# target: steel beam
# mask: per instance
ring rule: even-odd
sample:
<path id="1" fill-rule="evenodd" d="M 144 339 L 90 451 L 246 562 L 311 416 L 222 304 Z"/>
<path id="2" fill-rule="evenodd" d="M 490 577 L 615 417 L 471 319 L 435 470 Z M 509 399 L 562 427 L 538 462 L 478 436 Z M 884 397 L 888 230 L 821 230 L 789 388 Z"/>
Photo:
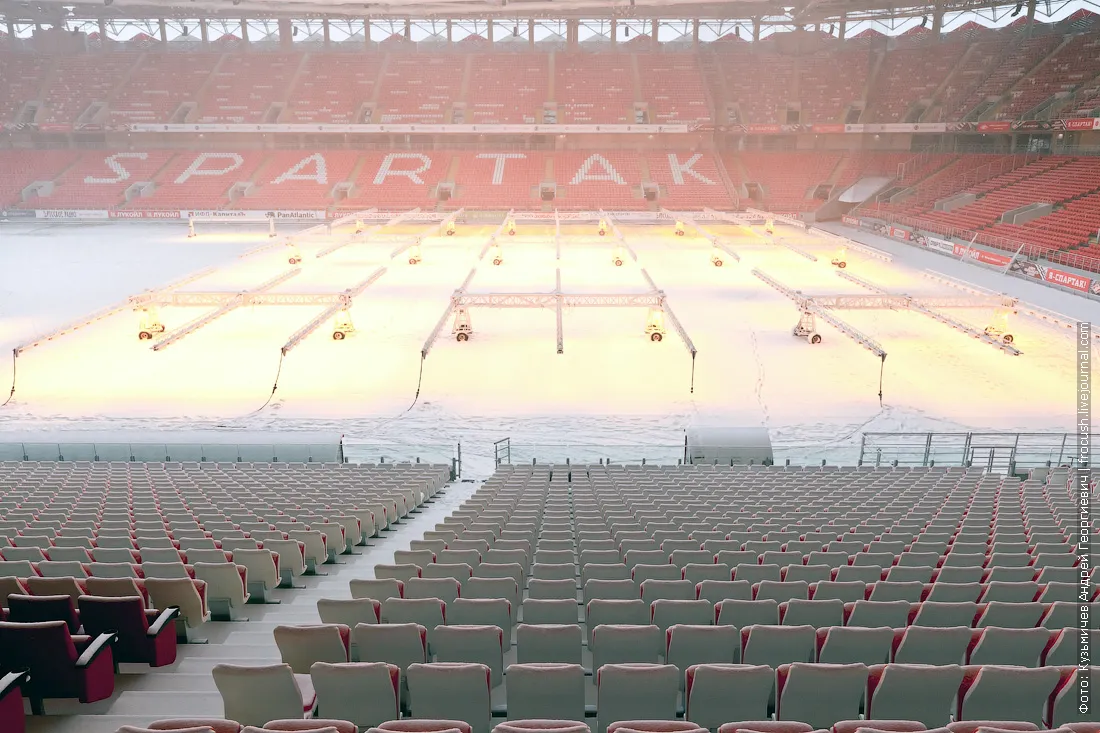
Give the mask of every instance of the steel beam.
<path id="1" fill-rule="evenodd" d="M 555 231 L 554 238 L 556 253 L 556 259 L 560 261 L 561 257 L 561 239 L 560 220 L 557 209 L 555 207 L 554 214 Z"/>
<path id="2" fill-rule="evenodd" d="M 512 216 L 514 210 L 509 210 L 509 211 L 495 231 L 491 234 L 479 253 L 477 260 L 479 262 L 483 259 L 491 247 L 496 243 L 497 239 Z"/>
<path id="3" fill-rule="evenodd" d="M 395 258 L 413 246 L 419 243 L 422 237 L 430 236 L 434 233 L 438 233 L 442 231 L 450 221 L 452 221 L 465 210 L 460 208 L 446 216 L 441 222 L 432 224 L 425 228 L 419 233 L 415 235 L 411 241 L 407 241 L 391 251 L 390 256 L 391 259 Z"/>
<path id="4" fill-rule="evenodd" d="M 477 267 L 473 267 L 470 271 L 460 287 L 456 289 L 450 299 L 447 307 L 426 340 L 422 348 L 421 353 L 422 359 L 426 358 L 431 349 L 457 306 L 457 299 L 464 295 L 466 290 L 473 279 L 477 271 Z"/>
<path id="5" fill-rule="evenodd" d="M 893 257 L 887 253 L 844 236 L 835 234 L 816 227 L 811 227 L 808 231 L 824 239 L 835 242 L 839 245 L 859 252 L 865 256 L 887 262 L 892 262 Z"/>
<path id="6" fill-rule="evenodd" d="M 659 307 L 663 305 L 665 296 L 659 292 L 615 294 L 576 294 L 552 292 L 540 293 L 461 293 L 457 291 L 452 297 L 452 307 L 523 308 L 556 308 L 559 302 L 566 307 Z"/>
<path id="7" fill-rule="evenodd" d="M 300 268 L 293 268 L 284 272 L 248 291 L 244 291 L 228 301 L 218 308 L 199 317 L 168 335 L 151 347 L 153 351 L 160 351 L 175 343 L 235 309 L 245 304 L 245 296 L 252 293 L 264 292 L 292 278 L 301 272 Z"/>
<path id="8" fill-rule="evenodd" d="M 877 341 L 845 322 L 816 303 L 816 299 L 806 295 L 785 285 L 758 269 L 753 269 L 752 274 L 780 292 L 797 304 L 800 309 L 808 310 L 867 350 L 884 360 L 888 354 Z"/>
<path id="9" fill-rule="evenodd" d="M 661 305 L 666 323 L 670 324 L 682 340 L 685 346 L 694 359 L 697 353 L 697 350 L 682 324 L 672 310 L 668 302 L 663 293 L 660 293 Z"/>
<path id="10" fill-rule="evenodd" d="M 741 261 L 740 255 L 723 242 L 719 237 L 703 227 L 692 217 L 686 214 L 677 215 L 667 210 L 662 208 L 659 213 L 671 218 L 675 221 L 680 220 L 696 229 L 701 235 L 711 243 L 713 247 L 720 249 L 737 262 Z"/>
<path id="11" fill-rule="evenodd" d="M 156 303 L 161 294 L 191 283 L 215 272 L 217 268 L 210 267 L 185 276 L 162 287 L 129 297 L 125 300 L 97 311 L 79 320 L 68 323 L 52 331 L 33 337 L 31 341 L 15 347 L 13 351 L 16 356 L 29 350 L 126 310 L 132 310 Z"/>
<path id="12" fill-rule="evenodd" d="M 1006 343 L 1001 339 L 987 333 L 983 330 L 942 313 L 914 299 L 911 303 L 910 308 L 927 316 L 943 324 L 951 327 L 1013 356 L 1023 353 L 1011 344 Z M 871 290 L 883 294 L 890 294 L 887 290 L 872 282 L 839 271 L 837 274 L 853 282 Z M 1014 305 L 1016 300 L 1009 297 L 1006 302 L 1010 302 Z"/>
<path id="13" fill-rule="evenodd" d="M 361 235 L 349 235 L 339 242 L 319 251 L 315 256 L 318 260 L 336 251 L 359 241 L 368 241 L 371 234 L 375 233 L 386 227 L 396 225 L 410 218 L 420 212 L 419 207 L 412 210 L 404 212 L 388 220 L 384 223 L 375 225 L 364 230 Z"/>
<path id="14" fill-rule="evenodd" d="M 556 271 L 556 284 L 555 293 L 558 297 L 556 307 L 556 325 L 557 347 L 557 354 L 563 354 L 563 320 L 561 280 L 561 276 L 560 267 Z"/>
<path id="15" fill-rule="evenodd" d="M 363 217 L 377 212 L 377 208 L 373 207 L 368 209 L 359 211 L 337 218 L 329 225 L 319 225 L 319 227 L 329 228 L 330 232 L 332 228 L 351 222 L 353 222 Z M 307 234 L 303 232 L 298 235 Z"/>
<path id="16" fill-rule="evenodd" d="M 292 335 L 286 344 L 282 347 L 281 352 L 284 356 L 288 353 L 318 328 L 342 310 L 350 307 L 353 302 L 353 298 L 359 295 L 386 273 L 387 267 L 379 267 L 369 277 L 338 295 L 339 300 L 326 309 Z"/>

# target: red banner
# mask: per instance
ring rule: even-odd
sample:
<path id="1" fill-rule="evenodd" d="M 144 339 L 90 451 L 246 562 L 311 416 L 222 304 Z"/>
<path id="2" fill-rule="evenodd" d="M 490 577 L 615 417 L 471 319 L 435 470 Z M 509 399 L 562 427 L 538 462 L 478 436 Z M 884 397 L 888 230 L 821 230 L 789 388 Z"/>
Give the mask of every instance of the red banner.
<path id="1" fill-rule="evenodd" d="M 1006 132 L 1012 130 L 1012 122 L 1007 120 L 1005 121 L 997 121 L 979 122 L 976 129 L 980 132 Z"/>
<path id="2" fill-rule="evenodd" d="M 1074 273 L 1047 267 L 1049 268 L 1045 268 L 1044 279 L 1048 282 L 1082 292 L 1089 292 L 1090 278 Z"/>
<path id="3" fill-rule="evenodd" d="M 815 124 L 811 126 L 814 133 L 842 133 L 846 132 L 846 126 L 843 124 Z"/>
<path id="4" fill-rule="evenodd" d="M 907 241 L 911 238 L 911 232 L 907 230 L 891 226 L 889 232 L 890 236 L 894 238 Z"/>
<path id="5" fill-rule="evenodd" d="M 1007 266 L 1011 259 L 1010 257 L 980 249 L 967 247 L 969 246 L 956 243 L 954 246 L 954 254 L 960 257 L 964 256 L 982 263 L 1003 267 Z"/>
<path id="6" fill-rule="evenodd" d="M 841 219 L 843 224 L 857 227 L 861 225 L 861 220 L 858 218 L 845 215 Z"/>

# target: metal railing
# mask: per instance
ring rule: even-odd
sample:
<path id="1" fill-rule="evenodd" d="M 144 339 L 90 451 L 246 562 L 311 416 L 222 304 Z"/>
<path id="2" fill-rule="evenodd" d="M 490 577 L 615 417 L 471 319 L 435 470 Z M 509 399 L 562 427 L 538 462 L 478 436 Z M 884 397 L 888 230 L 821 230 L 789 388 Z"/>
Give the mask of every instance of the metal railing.
<path id="1" fill-rule="evenodd" d="M 135 462 L 267 462 L 314 463 L 319 462 L 352 463 L 432 463 L 458 466 L 461 456 L 461 447 L 453 444 L 351 443 L 338 442 L 330 443 L 173 443 L 157 442 L 143 443 L 121 442 L 0 442 L 0 461 L 44 461 Z"/>
<path id="2" fill-rule="evenodd" d="M 1031 469 L 1058 466 L 1072 466 L 1076 461 L 1076 435 L 1072 433 L 1021 433 L 975 432 L 941 433 L 931 432 L 868 432 L 861 437 L 859 465 L 882 467 L 891 466 L 909 467 L 956 466 L 976 467 L 992 473 L 1013 474 Z"/>
<path id="3" fill-rule="evenodd" d="M 879 219 L 888 224 L 897 225 L 950 239 L 953 238 L 995 248 L 1013 254 L 1019 252 L 1020 256 L 1030 259 L 1041 259 L 1091 272 L 1100 272 L 1100 258 L 1073 251 L 1057 251 L 1017 239 L 989 233 L 965 229 L 940 222 L 932 221 L 918 217 L 899 215 L 880 210 L 860 212 L 869 218 Z"/>

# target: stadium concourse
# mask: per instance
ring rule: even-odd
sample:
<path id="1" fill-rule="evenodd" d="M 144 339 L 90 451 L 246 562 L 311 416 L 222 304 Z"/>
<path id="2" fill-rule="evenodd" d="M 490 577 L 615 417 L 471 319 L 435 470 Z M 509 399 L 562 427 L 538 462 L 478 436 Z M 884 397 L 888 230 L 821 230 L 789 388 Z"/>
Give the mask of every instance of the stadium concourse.
<path id="1" fill-rule="evenodd" d="M 754 466 L 503 466 L 478 486 L 451 482 L 449 466 L 415 465 L 9 462 L 2 464 L 5 615 L 0 634 L 6 677 L 0 713 L 4 732 L 24 730 L 18 683 L 35 708 L 26 730 L 95 733 L 141 729 L 202 731 L 291 730 L 491 731 L 546 729 L 523 720 L 556 719 L 563 730 L 855 731 L 1098 730 L 1078 709 L 1078 622 L 1097 593 L 1078 568 L 1075 475 L 1068 469 L 1036 469 L 1024 480 L 967 469 L 807 469 Z"/>

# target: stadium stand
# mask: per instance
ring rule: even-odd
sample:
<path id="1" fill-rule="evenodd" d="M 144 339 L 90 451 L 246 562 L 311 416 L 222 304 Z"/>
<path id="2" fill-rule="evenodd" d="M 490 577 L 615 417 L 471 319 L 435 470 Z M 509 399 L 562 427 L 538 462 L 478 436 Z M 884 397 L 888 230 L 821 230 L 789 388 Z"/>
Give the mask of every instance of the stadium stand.
<path id="1" fill-rule="evenodd" d="M 375 123 L 429 123 L 440 124 L 453 122 L 454 103 L 463 97 L 465 90 L 463 79 L 468 57 L 419 53 L 391 53 L 382 72 Z"/>
<path id="2" fill-rule="evenodd" d="M 806 123 L 837 123 L 845 121 L 847 109 L 863 100 L 869 67 L 872 59 L 868 51 L 861 49 L 845 50 L 821 52 L 800 60 L 799 79 L 800 121 Z"/>
<path id="3" fill-rule="evenodd" d="M 350 580 L 350 586 L 374 593 L 356 625 L 330 621 L 282 624 L 267 632 L 277 656 L 212 666 L 228 722 L 192 717 L 193 725 L 231 731 L 243 724 L 276 731 L 328 725 L 413 731 L 452 729 L 488 733 L 495 718 L 563 711 L 600 729 L 633 714 L 654 721 L 623 724 L 627 730 L 673 732 L 691 724 L 759 730 L 764 721 L 818 728 L 916 731 L 944 726 L 1037 730 L 1084 723 L 1072 698 L 1078 590 L 1076 516 L 1069 469 L 1040 469 L 1023 480 L 966 468 L 794 469 L 736 466 L 502 466 L 464 501 L 450 503 L 423 526 L 422 539 L 393 545 L 393 564 L 376 564 L 375 578 L 403 576 L 386 598 L 380 580 Z M 108 545 L 134 553 L 231 551 L 221 564 L 233 568 L 247 545 L 280 563 L 305 551 L 303 538 L 319 535 L 335 557 L 408 520 L 447 490 L 448 467 L 411 464 L 372 466 L 336 464 L 95 464 L 6 462 L 0 470 L 4 491 L 0 575 L 10 587 L 29 587 L 54 560 L 9 560 L 8 556 L 99 551 Z M 155 609 L 138 609 L 134 624 L 152 623 L 165 648 L 122 645 L 122 615 L 136 599 L 82 595 L 79 620 L 91 636 L 73 638 L 78 649 L 91 642 L 101 661 L 86 676 L 22 686 L 33 700 L 75 694 L 61 684 L 80 685 L 85 702 L 112 696 L 112 654 L 165 663 L 173 636 L 158 633 L 173 619 L 150 594 Z M 23 631 L 39 630 L 37 654 L 69 633 L 65 621 L 16 620 L 16 614 L 55 615 L 57 595 L 8 595 L 9 621 L 0 625 L 0 646 L 18 658 Z M 734 552 L 747 556 L 723 581 L 640 580 L 662 568 L 683 579 L 702 557 L 731 558 Z M 571 615 L 556 626 L 536 626 L 532 599 L 550 585 Z M 444 600 L 422 596 L 417 584 L 438 585 L 443 578 L 458 591 Z M 154 586 L 148 561 L 134 567 L 133 586 Z M 572 642 L 545 645 L 540 636 L 573 629 Z M 186 730 L 188 720 L 150 722 L 151 730 Z M 516 595 L 527 595 L 514 626 L 509 615 Z M 581 662 L 532 661 L 552 652 Z M 68 576 L 66 580 L 91 587 L 98 576 Z M 776 580 L 743 581 L 774 567 Z M 626 584 L 631 599 L 616 595 L 617 582 Z M 599 580 L 616 568 L 623 581 Z M 831 600 L 852 585 L 851 600 Z M 204 587 L 184 574 L 184 588 Z"/>
<path id="4" fill-rule="evenodd" d="M 915 44 L 898 48 L 886 53 L 868 96 L 867 110 L 861 119 L 865 122 L 917 121 L 926 110 L 920 103 L 926 100 L 930 103 L 952 71 L 956 68 L 968 49 L 967 44 L 959 42 L 937 42 L 920 39 Z"/>
<path id="5" fill-rule="evenodd" d="M 823 200 L 814 198 L 816 186 L 828 183 L 844 157 L 841 153 L 810 152 L 802 153 L 788 152 L 784 153 L 744 152 L 736 159 L 727 158 L 727 167 L 736 183 L 740 174 L 742 183 L 759 185 L 761 206 L 772 212 L 796 212 L 811 211 L 819 206 Z M 734 173 L 739 167 L 743 167 L 743 173 Z"/>
<path id="6" fill-rule="evenodd" d="M 357 117 L 361 108 L 373 99 L 382 58 L 371 55 L 326 53 L 322 54 L 308 54 L 304 62 L 296 85 L 288 96 L 289 102 L 287 111 L 280 120 L 293 123 L 349 124 L 365 121 Z"/>
<path id="7" fill-rule="evenodd" d="M 701 72 L 695 54 L 683 53 L 639 54 L 635 55 L 640 81 L 641 98 L 649 103 L 648 121 L 657 124 L 686 123 L 711 123 L 711 115 Z"/>
<path id="8" fill-rule="evenodd" d="M 475 124 L 533 124 L 541 121 L 541 115 L 544 105 L 549 99 L 549 58 L 546 54 L 526 53 L 497 53 L 493 54 L 478 54 L 472 58 L 468 100 L 470 115 L 466 121 Z"/>
<path id="9" fill-rule="evenodd" d="M 636 122 L 633 110 L 636 94 L 637 75 L 630 53 L 600 53 L 564 52 L 555 54 L 554 100 L 560 113 L 558 121 L 562 123 L 611 123 L 624 124 Z"/>
<path id="10" fill-rule="evenodd" d="M 129 78 L 108 102 L 109 112 L 108 122 L 119 124 L 194 121 L 187 119 L 192 110 L 181 105 L 195 102 L 201 89 L 222 60 L 220 55 L 212 53 L 190 53 L 185 56 L 168 53 L 145 54 L 132 71 Z"/>

